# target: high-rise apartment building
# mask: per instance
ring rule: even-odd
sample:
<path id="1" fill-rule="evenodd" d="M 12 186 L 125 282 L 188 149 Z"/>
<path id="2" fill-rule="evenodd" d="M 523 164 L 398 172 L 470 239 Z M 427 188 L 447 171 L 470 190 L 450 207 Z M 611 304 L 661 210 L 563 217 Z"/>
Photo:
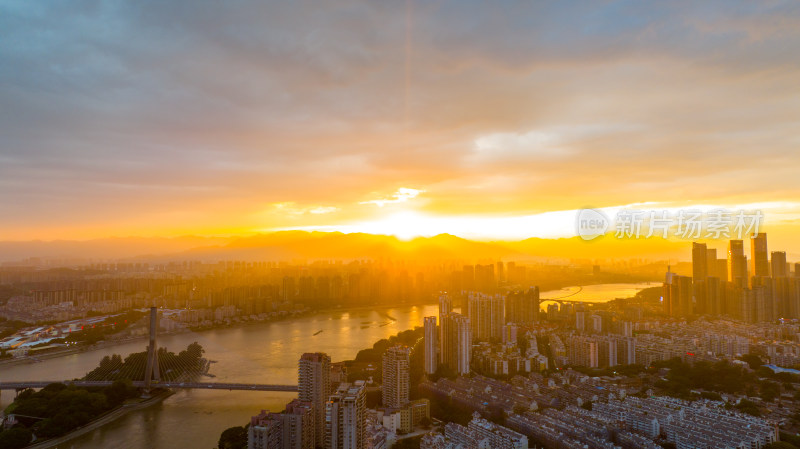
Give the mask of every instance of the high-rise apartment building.
<path id="1" fill-rule="evenodd" d="M 532 287 L 526 291 L 518 291 L 509 293 L 506 299 L 506 312 L 505 321 L 525 325 L 529 325 L 539 320 L 540 300 L 539 287 Z"/>
<path id="2" fill-rule="evenodd" d="M 519 335 L 519 329 L 517 325 L 513 324 L 509 324 L 502 327 L 502 344 L 509 346 L 513 346 L 517 344 Z"/>
<path id="3" fill-rule="evenodd" d="M 248 431 L 248 449 L 314 449 L 314 427 L 313 405 L 309 402 L 303 402 L 298 399 L 294 400 L 287 404 L 285 413 L 270 413 L 263 409 L 259 415 L 252 417 Z"/>
<path id="4" fill-rule="evenodd" d="M 593 314 L 589 316 L 589 321 L 591 324 L 591 331 L 595 333 L 602 333 L 603 329 L 602 317 L 601 316 L 596 314 Z"/>
<path id="5" fill-rule="evenodd" d="M 477 290 L 484 291 L 495 291 L 497 284 L 495 279 L 494 264 L 489 264 L 487 265 L 475 265 L 475 286 Z"/>
<path id="6" fill-rule="evenodd" d="M 773 251 L 771 254 L 771 269 L 773 278 L 783 278 L 788 277 L 788 267 L 786 259 L 786 252 L 778 251 Z"/>
<path id="7" fill-rule="evenodd" d="M 576 323 L 575 327 L 578 332 L 582 332 L 585 331 L 586 321 L 586 312 L 584 309 L 583 305 L 579 305 L 575 312 L 576 318 Z"/>
<path id="8" fill-rule="evenodd" d="M 451 313 L 453 309 L 452 298 L 446 293 L 444 293 L 439 296 L 439 312 L 440 318 L 444 314 Z"/>
<path id="9" fill-rule="evenodd" d="M 596 340 L 592 337 L 578 336 L 574 336 L 567 339 L 566 349 L 568 360 L 571 365 L 590 367 L 598 367 L 599 360 L 598 345 Z"/>
<path id="10" fill-rule="evenodd" d="M 745 255 L 744 257 L 743 240 L 730 240 L 728 250 L 728 280 L 737 285 L 743 287 L 747 287 L 747 260 Z"/>
<path id="11" fill-rule="evenodd" d="M 454 327 L 455 323 L 454 316 L 458 314 L 450 313 L 445 313 L 439 315 L 439 364 L 454 370 L 457 364 L 455 352 L 456 342 L 456 338 L 454 332 Z"/>
<path id="12" fill-rule="evenodd" d="M 437 318 L 434 316 L 424 317 L 424 372 L 429 375 L 435 373 L 438 367 L 439 354 L 438 353 L 439 341 L 437 329 Z"/>
<path id="13" fill-rule="evenodd" d="M 498 283 L 502 283 L 505 282 L 506 278 L 505 274 L 504 265 L 502 261 L 498 261 L 497 263 L 496 261 L 496 276 Z"/>
<path id="14" fill-rule="evenodd" d="M 248 449 L 283 449 L 283 422 L 279 414 L 272 413 L 262 410 L 261 414 L 251 418 L 250 426 L 248 428 Z"/>
<path id="15" fill-rule="evenodd" d="M 751 236 L 751 276 L 765 277 L 769 276 L 769 265 L 767 243 L 767 237 L 766 233 L 759 233 Z"/>
<path id="16" fill-rule="evenodd" d="M 441 346 L 440 359 L 441 363 L 457 373 L 458 374 L 467 374 L 470 372 L 472 341 L 472 330 L 469 318 L 457 313 L 451 313 L 440 317 L 440 342 Z"/>
<path id="17" fill-rule="evenodd" d="M 312 402 L 304 402 L 298 399 L 295 399 L 287 404 L 285 413 L 282 413 L 283 429 L 283 449 L 313 449 L 315 444 L 314 409 Z"/>
<path id="18" fill-rule="evenodd" d="M 331 359 L 326 353 L 304 353 L 299 360 L 298 381 L 298 397 L 300 401 L 312 403 L 314 410 L 314 435 L 315 447 L 324 447 L 325 441 L 325 415 L 326 403 L 331 391 L 330 375 L 331 367 Z"/>
<path id="19" fill-rule="evenodd" d="M 390 408 L 399 408 L 404 406 L 409 401 L 410 375 L 410 348 L 399 345 L 389 347 L 383 356 L 382 365 L 382 373 L 383 377 L 382 388 L 382 392 L 383 406 Z"/>
<path id="20" fill-rule="evenodd" d="M 353 384 L 344 383 L 340 385 L 335 393 L 329 397 L 325 410 L 325 449 L 366 449 L 366 389 L 363 381 L 358 381 Z"/>
<path id="21" fill-rule="evenodd" d="M 505 298 L 501 295 L 488 295 L 480 293 L 471 292 L 468 297 L 468 311 L 467 315 L 471 321 L 473 337 L 480 340 L 501 339 L 502 335 L 502 328 L 505 323 Z"/>
<path id="22" fill-rule="evenodd" d="M 708 250 L 706 244 L 702 243 L 692 242 L 692 266 L 693 280 L 694 282 L 705 281 L 708 275 Z"/>
<path id="23" fill-rule="evenodd" d="M 617 339 L 617 353 L 618 363 L 621 365 L 636 364 L 636 338 L 627 337 L 625 338 Z"/>
<path id="24" fill-rule="evenodd" d="M 708 277 L 717 277 L 720 281 L 724 282 L 728 280 L 728 272 L 727 261 L 725 258 L 719 259 L 717 257 L 717 249 L 707 249 L 707 259 L 706 261 L 708 269 Z"/>
<path id="25" fill-rule="evenodd" d="M 685 316 L 693 314 L 693 306 L 692 302 L 693 294 L 692 278 L 673 274 L 669 278 L 669 282 L 664 284 L 663 289 L 663 304 L 665 313 L 671 316 Z"/>
<path id="26" fill-rule="evenodd" d="M 455 319 L 455 331 L 457 336 L 456 349 L 456 372 L 460 375 L 466 375 L 470 373 L 472 350 L 472 344 L 473 338 L 471 324 L 469 318 L 459 314 Z"/>

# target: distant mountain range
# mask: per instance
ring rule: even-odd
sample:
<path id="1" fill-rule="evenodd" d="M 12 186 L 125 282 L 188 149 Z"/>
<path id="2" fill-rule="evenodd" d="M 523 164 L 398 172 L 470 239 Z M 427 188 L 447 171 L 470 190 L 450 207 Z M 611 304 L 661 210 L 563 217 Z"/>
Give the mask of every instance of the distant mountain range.
<path id="1" fill-rule="evenodd" d="M 16 262 L 31 258 L 69 262 L 110 260 L 146 261 L 199 260 L 207 261 L 226 260 L 293 260 L 336 259 L 451 260 L 456 259 L 475 262 L 483 260 L 518 260 L 587 259 L 594 260 L 635 258 L 666 260 L 689 260 L 691 253 L 689 242 L 658 239 L 621 240 L 609 235 L 587 242 L 577 238 L 547 239 L 533 238 L 520 241 L 494 241 L 488 242 L 469 240 L 447 234 L 404 240 L 392 236 L 356 233 L 289 231 L 233 237 L 212 237 L 190 236 L 167 238 L 132 237 L 79 240 L 0 242 L 0 262 Z"/>

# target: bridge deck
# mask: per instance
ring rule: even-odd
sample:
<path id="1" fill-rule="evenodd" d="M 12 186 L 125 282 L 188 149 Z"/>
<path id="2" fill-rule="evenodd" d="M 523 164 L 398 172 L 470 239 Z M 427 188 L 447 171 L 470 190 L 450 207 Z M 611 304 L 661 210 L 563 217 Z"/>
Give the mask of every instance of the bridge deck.
<path id="1" fill-rule="evenodd" d="M 187 389 L 205 389 L 228 390 L 263 391 L 274 391 L 297 392 L 299 388 L 295 385 L 254 384 L 238 383 L 171 382 L 165 381 L 161 382 L 153 381 L 150 386 L 158 388 Z M 43 388 L 52 383 L 58 383 L 71 384 L 82 387 L 102 387 L 112 385 L 113 381 L 21 381 L 19 382 L 0 382 L 0 390 L 16 390 L 28 388 Z M 140 387 L 144 386 L 144 381 L 133 381 L 133 386 Z"/>

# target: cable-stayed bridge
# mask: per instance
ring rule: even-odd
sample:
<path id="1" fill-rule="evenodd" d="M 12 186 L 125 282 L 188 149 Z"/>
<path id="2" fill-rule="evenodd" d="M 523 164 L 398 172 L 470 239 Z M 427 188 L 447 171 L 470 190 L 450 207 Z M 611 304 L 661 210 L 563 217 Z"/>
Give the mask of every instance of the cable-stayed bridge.
<path id="1" fill-rule="evenodd" d="M 156 388 L 185 389 L 202 389 L 238 391 L 265 391 L 298 392 L 298 385 L 263 384 L 219 382 L 199 382 L 192 380 L 162 379 L 162 371 L 167 376 L 174 370 L 183 373 L 197 371 L 196 367 L 187 367 L 185 363 L 181 363 L 180 357 L 174 357 L 170 360 L 166 360 L 166 352 L 158 351 L 156 331 L 158 327 L 157 309 L 153 306 L 150 310 L 149 343 L 147 352 L 143 360 L 133 360 L 133 366 L 130 372 L 133 386 L 141 388 L 147 391 Z M 104 368 L 102 362 L 100 367 L 88 375 L 86 380 L 36 380 L 14 381 L 0 381 L 0 390 L 23 390 L 29 388 L 43 388 L 52 383 L 70 384 L 82 387 L 103 387 L 113 385 L 113 380 L 105 380 L 120 367 L 109 366 Z"/>

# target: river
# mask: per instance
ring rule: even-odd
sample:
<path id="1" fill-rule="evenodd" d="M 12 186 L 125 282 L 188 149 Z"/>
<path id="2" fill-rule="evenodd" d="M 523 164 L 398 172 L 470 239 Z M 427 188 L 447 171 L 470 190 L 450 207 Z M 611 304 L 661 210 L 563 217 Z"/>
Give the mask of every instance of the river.
<path id="1" fill-rule="evenodd" d="M 293 384 L 297 383 L 297 361 L 303 352 L 326 352 L 336 361 L 353 358 L 359 350 L 369 347 L 378 340 L 422 324 L 423 317 L 437 314 L 437 305 L 407 306 L 375 310 L 327 311 L 284 321 L 166 336 L 159 339 L 159 345 L 177 352 L 196 340 L 205 348 L 207 358 L 216 361 L 210 371 L 218 382 Z M 102 448 L 159 449 L 186 448 L 213 449 L 222 430 L 235 425 L 243 425 L 262 409 L 280 411 L 295 393 L 205 390 L 178 391 L 160 404 L 141 411 L 133 412 L 114 422 L 69 442 L 64 448 Z M 146 349 L 146 341 L 142 340 L 113 347 L 46 360 L 39 363 L 0 367 L 0 379 L 6 381 L 64 379 L 81 377 L 96 366 L 104 356 L 116 353 L 125 355 Z M 605 284 L 585 287 L 577 294 L 567 299 L 594 302 L 631 296 L 648 284 Z M 542 299 L 564 296 L 579 290 L 575 288 L 542 292 Z M 13 393 L 5 391 L 0 399 L 3 409 L 13 400 Z"/>

